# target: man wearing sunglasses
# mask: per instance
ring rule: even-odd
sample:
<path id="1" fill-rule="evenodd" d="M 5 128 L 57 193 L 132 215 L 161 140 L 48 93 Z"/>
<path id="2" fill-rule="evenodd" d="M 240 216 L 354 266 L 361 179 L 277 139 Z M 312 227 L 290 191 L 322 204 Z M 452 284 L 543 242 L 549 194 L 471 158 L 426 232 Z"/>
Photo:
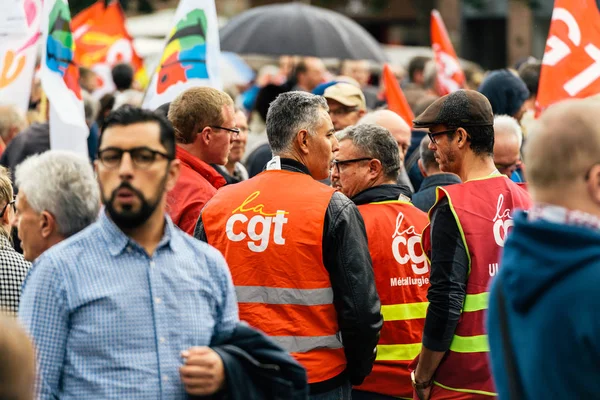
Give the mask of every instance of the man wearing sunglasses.
<path id="1" fill-rule="evenodd" d="M 170 104 L 168 117 L 174 127 L 177 142 L 176 156 L 181 162 L 181 175 L 175 186 L 168 196 L 168 211 L 174 223 L 186 232 L 192 235 L 201 210 L 218 189 L 226 184 L 226 179 L 210 164 L 225 165 L 233 142 L 238 136 L 240 132 L 236 125 L 234 104 L 230 96 L 219 90 L 207 87 L 194 87 L 183 92 Z"/>
<path id="2" fill-rule="evenodd" d="M 493 160 L 494 136 L 492 107 L 486 97 L 473 90 L 459 90 L 437 100 L 414 120 L 415 128 L 429 128 L 430 147 L 442 171 L 457 174 L 463 183 L 437 188 L 437 201 L 429 212 L 430 224 L 422 234 L 423 248 L 431 261 L 430 286 L 428 293 L 429 305 L 425 322 L 421 352 L 411 366 L 413 387 L 420 400 L 441 398 L 458 399 L 490 399 L 496 396 L 488 361 L 488 345 L 484 325 L 489 283 L 498 270 L 498 265 L 505 238 L 513 224 L 512 216 L 515 209 L 528 209 L 531 202 L 527 192 L 498 171 Z"/>

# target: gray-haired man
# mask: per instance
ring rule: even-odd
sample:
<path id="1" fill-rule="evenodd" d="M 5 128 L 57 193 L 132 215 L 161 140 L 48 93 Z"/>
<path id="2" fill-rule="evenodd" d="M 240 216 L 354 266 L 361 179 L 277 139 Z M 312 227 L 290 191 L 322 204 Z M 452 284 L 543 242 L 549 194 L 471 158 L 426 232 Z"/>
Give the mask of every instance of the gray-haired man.
<path id="1" fill-rule="evenodd" d="M 355 203 L 364 219 L 377 287 L 381 299 L 384 322 L 377 357 L 372 372 L 361 386 L 355 388 L 351 398 L 359 400 L 409 398 L 413 395 L 408 366 L 418 352 L 422 334 L 422 324 L 426 311 L 429 267 L 421 246 L 421 234 L 428 222 L 427 215 L 408 202 L 410 193 L 406 187 L 396 183 L 401 164 L 397 143 L 389 131 L 379 126 L 370 124 L 360 124 L 337 133 L 340 143 L 332 169 L 332 179 L 340 182 L 341 191 Z M 411 310 L 399 318 L 400 310 Z"/>
<path id="2" fill-rule="evenodd" d="M 82 230 L 96 220 L 100 206 L 99 190 L 92 168 L 87 159 L 70 152 L 52 150 L 28 158 L 16 168 L 16 184 L 19 188 L 16 204 L 17 212 L 15 222 L 25 259 L 32 262 L 45 251 L 54 245 Z"/>
<path id="3" fill-rule="evenodd" d="M 372 369 L 381 322 L 379 298 L 376 291 L 363 221 L 356 207 L 347 197 L 316 181 L 327 178 L 334 152 L 339 149 L 325 98 L 302 92 L 289 92 L 280 95 L 271 105 L 267 117 L 267 135 L 274 157 L 267 165 L 267 170 L 249 180 L 223 188 L 207 203 L 196 226 L 195 237 L 207 242 L 223 252 L 231 271 L 239 304 L 240 318 L 264 331 L 291 353 L 307 370 L 311 395 L 321 399 L 350 399 L 350 384 L 360 384 Z"/>

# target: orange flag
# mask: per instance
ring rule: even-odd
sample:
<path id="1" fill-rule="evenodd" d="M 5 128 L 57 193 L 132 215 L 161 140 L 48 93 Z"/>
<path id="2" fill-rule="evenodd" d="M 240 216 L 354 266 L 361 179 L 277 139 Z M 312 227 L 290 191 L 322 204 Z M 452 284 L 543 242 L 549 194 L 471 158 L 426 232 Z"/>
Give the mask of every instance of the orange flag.
<path id="1" fill-rule="evenodd" d="M 437 70 L 438 92 L 440 96 L 450 93 L 463 87 L 465 81 L 465 77 L 456 54 L 449 37 L 441 16 L 437 10 L 432 10 L 431 15 L 431 39 Z"/>
<path id="2" fill-rule="evenodd" d="M 569 98 L 583 98 L 600 93 L 600 12 L 596 0 L 556 0 L 542 64 L 537 100 L 537 114 L 550 105 L 561 100 Z"/>
<path id="3" fill-rule="evenodd" d="M 71 25 L 75 42 L 75 62 L 82 66 L 92 68 L 99 76 L 102 81 L 100 90 L 109 92 L 113 89 L 110 74 L 111 67 L 120 62 L 129 62 L 135 70 L 135 79 L 144 87 L 148 81 L 142 58 L 136 52 L 133 46 L 133 40 L 126 30 L 125 23 L 125 16 L 117 0 L 104 7 L 104 0 L 100 0 L 78 14 L 73 19 Z"/>
<path id="4" fill-rule="evenodd" d="M 388 105 L 388 109 L 400 115 L 408 124 L 412 129 L 413 123 L 414 115 L 393 72 L 388 64 L 384 64 L 383 71 L 383 82 L 385 91 L 385 95 Z"/>

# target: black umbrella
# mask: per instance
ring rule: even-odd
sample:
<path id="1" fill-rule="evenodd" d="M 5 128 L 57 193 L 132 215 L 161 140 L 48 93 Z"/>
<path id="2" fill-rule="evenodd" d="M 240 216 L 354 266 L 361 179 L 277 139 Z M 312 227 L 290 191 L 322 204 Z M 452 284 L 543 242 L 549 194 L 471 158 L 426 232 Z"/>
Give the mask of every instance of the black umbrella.
<path id="1" fill-rule="evenodd" d="M 221 50 L 242 54 L 287 55 L 300 55 L 324 58 L 353 59 L 368 59 L 385 63 L 386 57 L 377 41 L 363 28 L 359 24 L 339 13 L 329 10 L 300 3 L 288 3 L 264 6 L 253 8 L 233 18 L 220 32 Z"/>

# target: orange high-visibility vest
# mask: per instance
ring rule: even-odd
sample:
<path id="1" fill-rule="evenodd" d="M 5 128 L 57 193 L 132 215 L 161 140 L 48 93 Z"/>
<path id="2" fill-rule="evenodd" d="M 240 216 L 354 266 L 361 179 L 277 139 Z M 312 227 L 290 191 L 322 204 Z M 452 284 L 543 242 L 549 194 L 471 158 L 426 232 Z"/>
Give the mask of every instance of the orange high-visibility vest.
<path id="1" fill-rule="evenodd" d="M 488 361 L 489 344 L 485 328 L 485 315 L 488 305 L 489 287 L 492 277 L 497 275 L 501 253 L 508 230 L 513 226 L 512 216 L 515 209 L 528 209 L 531 205 L 529 194 L 522 188 L 503 175 L 496 175 L 491 177 L 443 187 L 438 187 L 436 205 L 442 198 L 447 198 L 456 220 L 470 261 L 466 295 L 461 316 L 448 352 L 434 375 L 434 384 L 438 386 L 431 391 L 445 392 L 443 398 L 462 399 L 491 399 L 496 395 Z M 431 241 L 430 228 L 428 225 L 422 236 L 424 251 L 431 255 Z M 435 206 L 430 211 L 430 215 L 434 212 Z"/>
<path id="2" fill-rule="evenodd" d="M 314 180 L 308 175 L 291 171 L 268 170 L 247 181 L 222 188 L 209 202 L 201 214 L 208 242 L 222 252 L 230 268 L 238 299 L 240 319 L 263 331 L 289 352 L 306 368 L 310 384 L 334 378 L 345 370 L 346 360 L 338 325 L 330 276 L 323 263 L 322 244 L 325 213 L 335 190 Z"/>
<path id="3" fill-rule="evenodd" d="M 421 246 L 421 234 L 428 222 L 427 215 L 409 202 L 396 200 L 372 203 L 358 206 L 365 223 L 377 290 L 382 304 L 381 309 L 384 321 L 377 348 L 377 356 L 371 373 L 357 389 L 397 397 L 412 398 L 413 389 L 408 368 L 409 363 L 419 354 L 427 308 L 427 290 L 429 286 L 429 264 Z"/>

